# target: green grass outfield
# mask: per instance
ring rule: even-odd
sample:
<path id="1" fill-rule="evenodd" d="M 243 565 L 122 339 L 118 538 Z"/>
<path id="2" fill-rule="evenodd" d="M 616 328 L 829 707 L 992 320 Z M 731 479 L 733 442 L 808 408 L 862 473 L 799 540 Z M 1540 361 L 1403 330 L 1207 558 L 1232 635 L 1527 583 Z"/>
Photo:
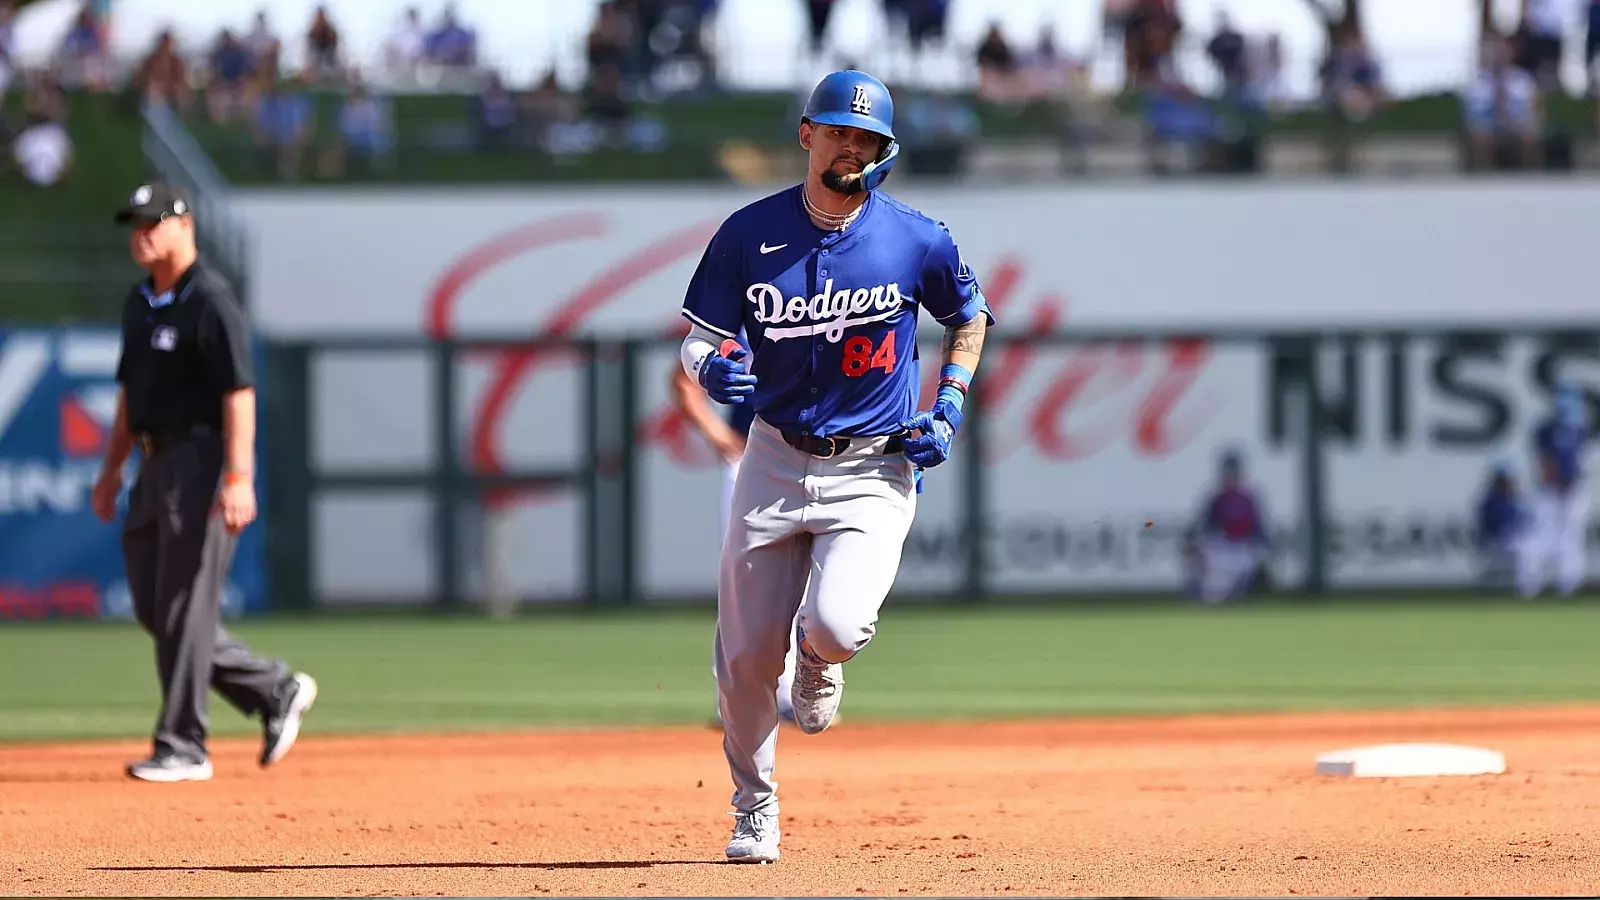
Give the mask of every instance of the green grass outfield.
<path id="1" fill-rule="evenodd" d="M 846 714 L 853 720 L 967 718 L 1600 701 L 1600 600 L 1580 601 L 1347 602 L 1289 603 L 1210 610 L 1167 606 L 978 609 L 888 608 L 873 646 L 847 668 Z M 324 688 L 314 720 L 318 732 L 372 732 L 705 723 L 712 712 L 709 612 L 642 611 L 625 613 L 535 614 L 508 624 L 453 617 L 346 616 L 246 621 L 235 630 L 251 644 L 316 675 Z M 157 694 L 150 641 L 130 625 L 51 623 L 0 626 L 0 741 L 144 736 L 151 727 Z M 213 725 L 217 734 L 251 734 L 257 729 L 213 696 Z"/>

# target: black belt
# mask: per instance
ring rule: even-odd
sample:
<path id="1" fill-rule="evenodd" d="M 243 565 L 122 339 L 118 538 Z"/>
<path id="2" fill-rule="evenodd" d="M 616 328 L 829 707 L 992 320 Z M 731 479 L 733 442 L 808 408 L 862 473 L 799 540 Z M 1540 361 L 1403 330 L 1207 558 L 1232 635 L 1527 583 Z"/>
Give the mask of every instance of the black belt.
<path id="1" fill-rule="evenodd" d="M 781 437 L 792 447 L 811 456 L 823 459 L 831 458 L 845 451 L 857 438 L 839 436 L 826 438 L 811 436 L 780 430 Z M 885 443 L 883 451 L 885 455 L 901 452 L 904 444 L 904 435 L 891 435 Z M 858 438 L 862 440 L 874 440 L 877 438 Z"/>
<path id="2" fill-rule="evenodd" d="M 136 439 L 145 456 L 149 457 L 195 437 L 218 434 L 218 430 L 211 425 L 195 425 L 187 428 L 175 428 L 141 432 L 137 434 Z"/>

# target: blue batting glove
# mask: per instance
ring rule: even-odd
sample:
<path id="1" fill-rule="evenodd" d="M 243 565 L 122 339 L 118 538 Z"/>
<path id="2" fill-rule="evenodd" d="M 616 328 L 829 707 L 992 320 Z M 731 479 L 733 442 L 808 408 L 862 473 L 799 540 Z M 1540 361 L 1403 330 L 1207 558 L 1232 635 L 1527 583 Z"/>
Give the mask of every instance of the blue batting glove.
<path id="1" fill-rule="evenodd" d="M 903 454 L 915 465 L 924 469 L 935 467 L 950 458 L 953 438 L 963 419 L 963 414 L 958 406 L 946 399 L 936 400 L 932 409 L 921 413 L 901 423 L 901 429 L 921 431 L 920 435 L 905 438 Z"/>
<path id="2" fill-rule="evenodd" d="M 753 392 L 758 379 L 746 372 L 738 363 L 748 355 L 744 349 L 740 348 L 732 351 L 728 357 L 713 353 L 704 360 L 698 372 L 698 381 L 712 399 L 724 404 L 737 404 L 745 402 L 745 398 Z"/>

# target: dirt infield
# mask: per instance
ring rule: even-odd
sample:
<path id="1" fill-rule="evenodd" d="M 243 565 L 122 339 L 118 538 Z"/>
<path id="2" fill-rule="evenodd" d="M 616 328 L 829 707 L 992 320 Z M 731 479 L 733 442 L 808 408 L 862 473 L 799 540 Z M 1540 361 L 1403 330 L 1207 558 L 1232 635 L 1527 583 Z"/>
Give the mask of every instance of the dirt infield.
<path id="1" fill-rule="evenodd" d="M 218 743 L 214 782 L 174 786 L 127 783 L 119 769 L 141 744 L 0 747 L 0 893 L 67 895 L 609 895 L 1344 894 L 1574 894 L 1600 885 L 1600 843 L 1589 829 L 1600 814 L 1600 708 L 1552 710 L 1168 719 L 921 726 L 842 726 L 812 739 L 786 729 L 779 743 L 785 858 L 773 867 L 736 867 L 721 863 L 729 788 L 717 731 L 692 730 L 353 739 L 308 736 L 278 771 L 256 770 L 253 743 Z M 1390 781 L 1330 779 L 1311 772 L 1315 753 L 1361 742 L 1447 739 L 1503 749 L 1511 772 L 1500 777 Z"/>

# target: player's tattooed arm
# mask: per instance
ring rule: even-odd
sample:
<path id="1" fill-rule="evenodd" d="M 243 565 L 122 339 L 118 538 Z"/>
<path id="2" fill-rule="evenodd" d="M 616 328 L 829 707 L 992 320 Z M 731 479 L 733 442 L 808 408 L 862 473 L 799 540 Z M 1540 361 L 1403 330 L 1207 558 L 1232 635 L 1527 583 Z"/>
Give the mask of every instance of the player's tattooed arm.
<path id="1" fill-rule="evenodd" d="M 944 363 L 962 366 L 969 372 L 975 372 L 981 355 L 986 333 L 987 317 L 980 313 L 964 324 L 947 327 L 944 333 L 942 346 Z"/>

